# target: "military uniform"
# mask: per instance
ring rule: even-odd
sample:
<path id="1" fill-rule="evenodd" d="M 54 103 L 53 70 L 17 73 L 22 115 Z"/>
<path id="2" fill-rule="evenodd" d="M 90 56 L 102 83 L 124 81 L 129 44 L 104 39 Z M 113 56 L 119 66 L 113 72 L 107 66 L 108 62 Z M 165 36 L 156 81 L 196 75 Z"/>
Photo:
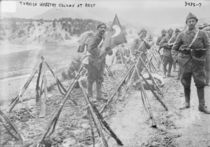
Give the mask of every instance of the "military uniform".
<path id="1" fill-rule="evenodd" d="M 151 48 L 151 46 L 146 42 L 139 39 L 135 39 L 137 40 L 134 40 L 134 42 L 131 48 L 131 54 L 136 58 L 134 59 L 138 59 L 139 56 L 141 56 L 142 60 L 145 62 L 147 58 L 147 50 Z M 142 73 L 143 68 L 144 68 L 143 64 L 139 61 L 138 62 L 137 67 L 140 73 L 141 71 Z M 133 80 L 131 81 L 135 81 L 138 80 L 138 75 L 136 71 L 134 73 Z"/>
<path id="2" fill-rule="evenodd" d="M 156 45 L 159 46 L 158 52 L 160 53 L 160 59 L 158 63 L 158 67 L 160 70 L 162 59 L 163 61 L 163 53 L 162 49 L 163 49 L 160 45 L 161 40 L 165 37 L 166 30 L 162 30 L 161 33 L 163 34 L 159 37 L 158 38 L 156 42 Z"/>
<path id="3" fill-rule="evenodd" d="M 103 76 L 105 64 L 105 58 L 103 59 L 100 58 L 100 47 L 99 47 L 103 39 L 101 35 L 98 33 L 96 34 L 88 40 L 87 45 L 88 59 L 88 63 L 86 66 L 88 73 L 87 72 L 88 88 L 88 95 L 92 97 L 93 95 L 92 90 L 94 81 L 95 83 L 96 81 L 96 92 L 97 98 L 101 98 L 101 91 L 103 79 Z"/>
<path id="4" fill-rule="evenodd" d="M 168 75 L 170 75 L 172 66 L 173 60 L 171 53 L 171 47 L 168 43 L 170 42 L 171 36 L 167 35 L 168 36 L 163 37 L 159 44 L 161 45 L 159 46 L 163 48 L 163 67 L 164 75 L 166 75 L 167 71 L 167 65 L 169 65 L 168 71 Z"/>
<path id="5" fill-rule="evenodd" d="M 176 40 L 180 32 L 180 30 L 178 29 L 175 30 L 175 35 L 173 36 L 172 37 L 169 42 L 169 44 L 171 45 L 171 49 Z M 174 58 L 172 55 L 173 60 L 174 72 L 176 69 L 176 65 L 178 61 L 177 57 L 175 56 Z M 180 79 L 181 73 L 179 66 L 178 68 L 178 78 L 176 79 Z"/>
<path id="6" fill-rule="evenodd" d="M 207 51 L 206 62 L 206 67 L 205 65 L 206 71 L 206 81 L 207 83 L 205 84 L 209 85 L 210 83 L 209 84 L 210 80 L 210 50 Z M 206 32 L 207 32 L 209 40 L 210 40 L 210 26 L 206 27 L 202 30 Z"/>
<path id="7" fill-rule="evenodd" d="M 195 84 L 197 88 L 197 92 L 199 100 L 199 110 L 206 113 L 210 113 L 205 107 L 204 92 L 204 87 L 206 83 L 205 74 L 205 66 L 206 52 L 209 48 L 209 44 L 207 36 L 205 32 L 203 31 L 199 31 L 195 29 L 191 30 L 186 30 L 180 33 L 175 42 L 172 49 L 173 51 L 177 51 L 179 52 L 178 57 L 178 61 L 181 67 L 181 82 L 184 87 L 185 99 L 186 104 L 184 108 L 189 108 L 190 106 L 190 95 L 191 77 L 195 78 L 194 79 Z M 186 23 L 188 19 L 193 19 L 198 20 L 194 15 L 190 13 L 187 17 Z M 196 34 L 196 39 L 194 39 Z"/>

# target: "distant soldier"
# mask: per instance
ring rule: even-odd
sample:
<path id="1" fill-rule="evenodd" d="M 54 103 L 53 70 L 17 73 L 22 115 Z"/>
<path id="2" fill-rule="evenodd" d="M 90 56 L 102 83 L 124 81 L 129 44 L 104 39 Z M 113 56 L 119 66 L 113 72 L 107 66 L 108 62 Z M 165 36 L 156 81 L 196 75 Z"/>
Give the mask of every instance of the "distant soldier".
<path id="1" fill-rule="evenodd" d="M 207 35 L 204 31 L 200 30 L 199 30 L 195 27 L 197 23 L 198 20 L 196 16 L 191 13 L 189 13 L 186 19 L 187 29 L 179 34 L 172 49 L 174 54 L 178 53 L 175 51 L 179 52 L 178 56 L 178 60 L 181 67 L 181 82 L 184 88 L 185 100 L 185 105 L 180 109 L 185 109 L 190 107 L 190 94 L 191 78 L 193 77 L 195 84 L 197 88 L 197 92 L 199 101 L 199 108 L 198 106 L 199 111 L 203 112 L 210 115 L 210 111 L 208 111 L 205 105 L 204 92 L 204 87 L 206 83 L 205 70 L 206 51 L 209 50 L 209 43 Z"/>
<path id="2" fill-rule="evenodd" d="M 103 43 L 105 31 L 106 31 L 106 26 L 104 23 L 97 25 L 97 30 L 96 34 L 89 39 L 87 43 L 87 52 L 88 62 L 86 67 L 88 72 L 87 75 L 87 80 L 88 94 L 91 98 L 93 95 L 93 83 L 96 82 L 96 94 L 97 100 L 106 100 L 102 98 L 102 93 L 101 91 L 102 87 L 103 77 L 105 65 L 105 58 L 106 54 L 112 55 L 112 51 L 111 49 L 107 47 L 105 50 L 106 52 L 104 53 L 101 48 Z M 103 57 L 101 56 L 103 53 Z"/>
<path id="3" fill-rule="evenodd" d="M 171 76 L 171 70 L 173 62 L 173 59 L 171 53 L 171 45 L 169 43 L 172 38 L 173 30 L 171 29 L 169 29 L 166 36 L 162 38 L 162 39 L 159 44 L 162 49 L 163 47 L 163 69 L 165 78 L 167 76 Z M 167 69 L 167 65 L 169 65 L 168 70 Z"/>
<path id="4" fill-rule="evenodd" d="M 151 46 L 145 39 L 147 35 L 147 30 L 143 29 L 138 33 L 139 39 L 134 40 L 134 42 L 131 47 L 131 53 L 135 60 L 135 61 L 137 60 L 140 55 L 142 59 L 145 63 L 147 56 L 147 50 L 151 48 Z M 137 67 L 140 73 L 141 71 L 142 73 L 143 68 L 143 64 L 139 61 L 139 65 L 138 63 Z M 138 76 L 136 72 L 134 74 L 133 81 L 136 81 L 137 83 L 138 77 Z M 134 85 L 136 84 L 135 82 Z"/>
<path id="5" fill-rule="evenodd" d="M 158 65 L 159 70 L 160 68 L 163 57 L 163 54 L 162 49 L 163 49 L 160 45 L 160 41 L 166 36 L 167 32 L 164 28 L 161 32 L 161 36 L 159 37 L 158 38 L 156 42 L 156 45 L 159 46 L 158 51 L 160 54 L 160 59 Z"/>
<path id="6" fill-rule="evenodd" d="M 178 36 L 181 31 L 177 28 L 176 27 L 174 34 L 170 40 L 169 43 L 170 46 L 172 47 L 176 40 Z M 174 71 L 176 71 L 177 57 L 178 56 L 174 57 L 173 56 L 173 61 Z M 177 79 L 180 79 L 180 73 L 181 75 L 180 71 L 180 67 L 178 70 L 178 75 Z"/>

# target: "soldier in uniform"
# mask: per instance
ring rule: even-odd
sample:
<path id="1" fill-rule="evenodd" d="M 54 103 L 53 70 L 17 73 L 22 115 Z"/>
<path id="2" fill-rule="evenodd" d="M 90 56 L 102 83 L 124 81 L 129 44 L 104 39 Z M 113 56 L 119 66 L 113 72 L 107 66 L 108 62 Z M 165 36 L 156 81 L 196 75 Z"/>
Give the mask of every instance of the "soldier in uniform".
<path id="1" fill-rule="evenodd" d="M 102 98 L 101 92 L 103 79 L 104 70 L 105 66 L 105 55 L 103 52 L 103 57 L 101 56 L 102 52 L 102 50 L 101 48 L 104 37 L 104 35 L 106 30 L 106 26 L 104 23 L 97 25 L 97 31 L 87 42 L 87 49 L 88 63 L 86 66 L 88 72 L 87 75 L 87 80 L 88 94 L 91 98 L 93 95 L 93 83 L 96 82 L 96 94 L 97 100 L 106 100 Z M 106 49 L 106 53 L 110 55 L 112 54 L 112 50 L 111 49 L 107 47 Z"/>
<path id="2" fill-rule="evenodd" d="M 206 69 L 206 86 L 209 86 L 210 84 L 210 50 L 207 51 L 206 62 L 206 67 L 205 65 Z M 205 26 L 205 28 L 201 29 L 206 32 L 207 32 L 207 34 L 210 41 L 210 26 Z"/>
<path id="3" fill-rule="evenodd" d="M 163 48 L 163 68 L 165 78 L 167 76 L 165 75 L 170 76 L 171 76 L 171 70 L 173 62 L 172 56 L 171 53 L 171 47 L 169 43 L 172 37 L 173 31 L 172 29 L 169 29 L 166 36 L 162 38 L 162 39 L 159 44 L 160 44 L 160 47 Z M 167 65 L 169 65 L 168 70 L 167 69 Z"/>
<path id="4" fill-rule="evenodd" d="M 160 60 L 158 64 L 158 68 L 160 69 L 161 61 L 163 59 L 162 52 L 162 47 L 160 47 L 160 41 L 166 36 L 167 32 L 164 28 L 161 32 L 161 36 L 159 37 L 158 38 L 156 42 L 156 45 L 159 46 L 158 52 L 160 53 Z"/>
<path id="5" fill-rule="evenodd" d="M 203 112 L 210 115 L 210 111 L 208 111 L 205 105 L 204 92 L 204 87 L 206 83 L 205 70 L 205 65 L 206 53 L 208 49 L 209 51 L 209 44 L 207 35 L 204 31 L 196 29 L 196 25 L 198 20 L 196 16 L 191 13 L 189 13 L 186 19 L 187 29 L 181 32 L 178 36 L 172 49 L 174 55 L 178 52 L 178 61 L 181 67 L 181 82 L 184 88 L 185 100 L 185 105 L 180 109 L 185 109 L 190 107 L 190 93 L 191 79 L 193 76 L 195 84 L 195 85 L 197 89 L 197 93 L 199 101 L 199 108 L 198 106 L 199 111 Z"/>
<path id="6" fill-rule="evenodd" d="M 139 39 L 135 39 L 134 42 L 131 47 L 131 53 L 135 61 L 137 60 L 140 55 L 142 59 L 145 63 L 147 56 L 147 50 L 151 48 L 151 46 L 145 39 L 147 35 L 147 30 L 143 29 L 138 33 Z M 140 73 L 141 71 L 142 73 L 143 67 L 142 62 L 138 61 L 137 67 Z M 135 72 L 132 80 L 130 81 L 137 81 L 132 85 L 134 85 L 138 82 L 137 79 L 138 81 L 138 76 L 136 72 Z"/>
<path id="7" fill-rule="evenodd" d="M 170 39 L 169 44 L 171 47 L 172 47 L 176 40 L 180 32 L 181 31 L 177 28 L 176 27 L 175 32 L 172 38 Z M 173 61 L 174 71 L 176 71 L 177 57 L 173 57 Z M 177 78 L 179 81 L 180 77 L 180 67 L 178 70 L 178 78 Z"/>

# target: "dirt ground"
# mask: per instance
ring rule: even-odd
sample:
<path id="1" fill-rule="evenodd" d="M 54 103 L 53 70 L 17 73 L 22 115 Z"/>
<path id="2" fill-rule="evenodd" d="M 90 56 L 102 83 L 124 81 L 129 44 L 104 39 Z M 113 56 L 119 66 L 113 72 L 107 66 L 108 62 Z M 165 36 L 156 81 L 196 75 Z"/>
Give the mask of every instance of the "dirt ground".
<path id="1" fill-rule="evenodd" d="M 142 104 L 140 91 L 133 88 L 129 89 L 125 96 L 115 97 L 114 101 L 103 115 L 110 126 L 123 143 L 125 147 L 206 147 L 210 146 L 210 116 L 202 113 L 198 111 L 198 100 L 195 87 L 192 81 L 191 108 L 187 110 L 179 110 L 184 101 L 184 93 L 180 81 L 176 80 L 176 76 L 177 72 L 173 72 L 171 77 L 165 78 L 165 84 L 162 90 L 164 95 L 162 99 L 168 107 L 170 111 L 165 111 L 158 101 L 154 97 L 151 92 L 147 91 L 148 98 L 152 107 L 152 111 L 158 128 L 152 128 L 150 119 Z M 53 147 L 92 147 L 92 141 L 89 122 L 85 116 L 86 114 L 86 106 L 83 95 L 80 89 L 74 89 L 72 97 L 78 103 L 78 107 L 72 104 L 68 101 L 65 106 L 58 121 L 55 132 L 48 138 L 50 143 Z M 63 96 L 58 91 L 56 87 L 48 93 L 47 106 L 47 114 L 45 118 L 39 118 L 34 98 L 34 92 L 29 91 L 24 98 L 31 100 L 18 104 L 12 113 L 8 115 L 10 119 L 17 127 L 24 139 L 24 143 L 36 143 L 45 131 L 48 123 L 52 118 L 53 114 L 57 109 Z M 109 77 L 105 79 L 103 90 L 105 99 L 116 90 L 116 86 L 125 73 L 125 70 L 120 70 L 115 73 L 115 80 Z M 22 146 L 9 135 L 2 125 L 0 125 L 0 146 L 5 147 L 19 147 Z M 206 103 L 210 108 L 210 102 L 208 94 L 210 93 L 210 87 L 205 87 L 205 95 Z M 118 147 L 115 141 L 105 133 L 110 147 Z M 8 106 L 6 102 L 5 107 L 1 106 L 1 109 L 7 114 Z M 103 102 L 97 102 L 96 105 L 99 110 L 104 104 Z M 96 147 L 100 147 L 101 145 L 98 137 L 96 137 Z M 63 82 L 66 88 L 70 85 L 70 81 Z M 23 80 L 15 79 L 16 81 L 12 80 L 11 85 L 15 82 L 17 83 Z M 95 129 L 95 135 L 98 136 Z"/>

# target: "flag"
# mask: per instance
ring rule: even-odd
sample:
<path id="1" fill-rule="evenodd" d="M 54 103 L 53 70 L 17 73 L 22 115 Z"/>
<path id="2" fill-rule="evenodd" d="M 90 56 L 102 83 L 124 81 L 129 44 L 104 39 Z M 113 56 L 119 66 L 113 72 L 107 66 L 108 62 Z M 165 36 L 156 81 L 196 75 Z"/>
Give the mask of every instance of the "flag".
<path id="1" fill-rule="evenodd" d="M 125 34 L 122 28 L 122 26 L 121 26 L 118 18 L 116 14 L 113 22 L 111 26 L 111 30 L 112 34 L 111 39 L 111 46 L 113 47 L 123 43 L 124 43 L 128 42 L 126 40 Z"/>
<path id="2" fill-rule="evenodd" d="M 113 48 L 120 44 L 128 42 L 126 40 L 125 33 L 121 25 L 117 16 L 116 14 L 113 21 L 113 22 L 110 29 L 107 33 L 105 37 L 104 43 L 106 47 L 110 47 Z"/>

